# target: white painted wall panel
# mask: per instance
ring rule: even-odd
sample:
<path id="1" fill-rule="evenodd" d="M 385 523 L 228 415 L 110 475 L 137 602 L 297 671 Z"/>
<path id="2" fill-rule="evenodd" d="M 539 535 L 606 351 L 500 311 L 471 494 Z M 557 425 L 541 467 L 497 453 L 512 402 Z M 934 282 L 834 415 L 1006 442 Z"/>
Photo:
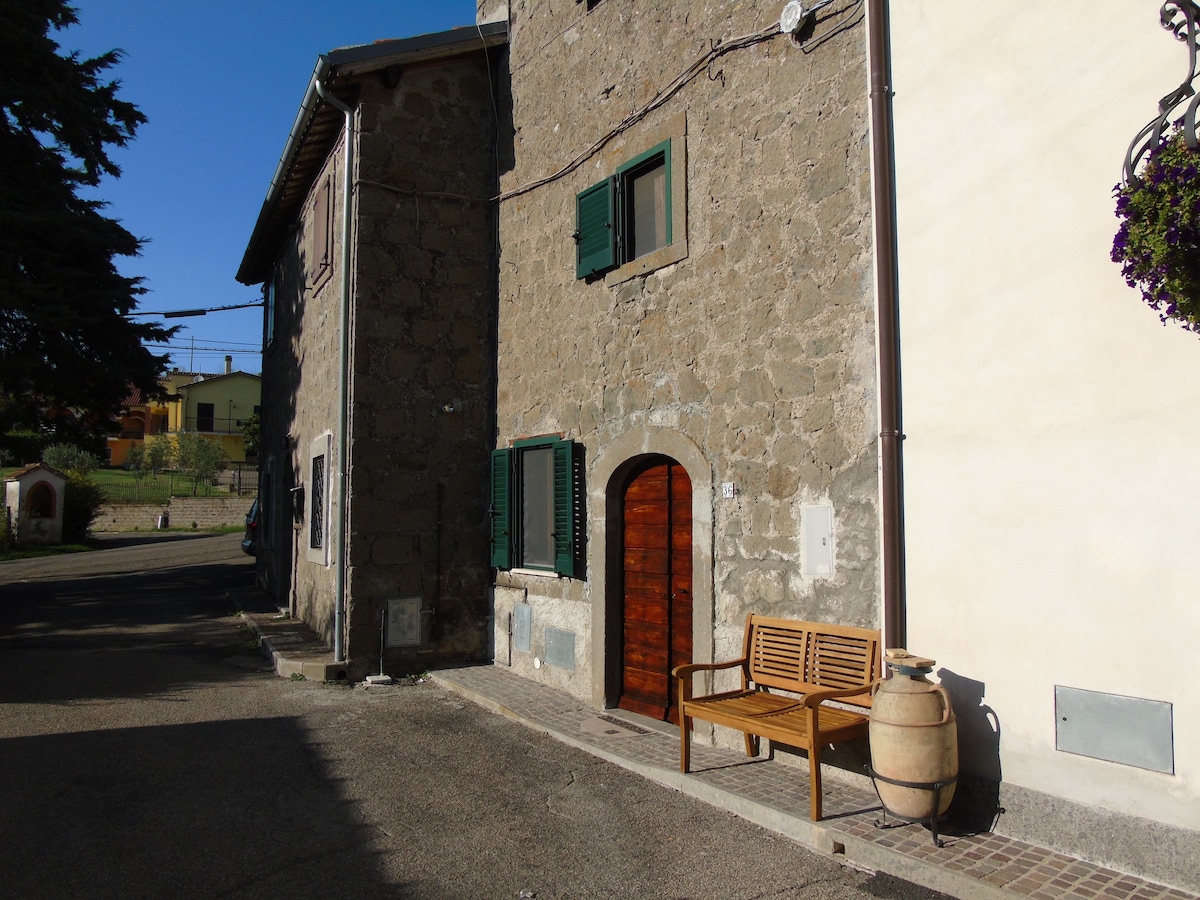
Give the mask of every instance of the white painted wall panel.
<path id="1" fill-rule="evenodd" d="M 1158 26 L 1159 3 L 1142 0 L 1040 4 L 966 4 L 958 0 L 892 3 L 905 454 L 905 480 L 910 650 L 937 658 L 941 668 L 984 685 L 983 701 L 1000 723 L 1000 770 L 1006 782 L 1185 827 L 1200 828 L 1200 704 L 1192 687 L 1200 631 L 1200 465 L 1200 338 L 1161 323 L 1124 283 L 1109 255 L 1115 224 L 1112 195 L 1127 143 L 1186 72 L 1186 51 Z M 1173 703 L 1177 767 L 1172 776 L 1055 751 L 1054 684 Z"/>

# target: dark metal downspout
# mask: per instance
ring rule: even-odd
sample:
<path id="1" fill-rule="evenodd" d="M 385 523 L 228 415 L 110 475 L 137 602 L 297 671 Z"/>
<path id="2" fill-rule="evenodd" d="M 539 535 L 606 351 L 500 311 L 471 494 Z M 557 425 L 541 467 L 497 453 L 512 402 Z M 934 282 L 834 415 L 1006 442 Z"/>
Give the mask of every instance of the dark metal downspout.
<path id="1" fill-rule="evenodd" d="M 882 581 L 885 647 L 906 647 L 907 637 L 904 555 L 901 410 L 895 194 L 889 15 L 887 0 L 868 0 L 868 46 L 870 122 L 873 166 L 874 228 L 877 287 L 877 314 L 880 408 Z"/>

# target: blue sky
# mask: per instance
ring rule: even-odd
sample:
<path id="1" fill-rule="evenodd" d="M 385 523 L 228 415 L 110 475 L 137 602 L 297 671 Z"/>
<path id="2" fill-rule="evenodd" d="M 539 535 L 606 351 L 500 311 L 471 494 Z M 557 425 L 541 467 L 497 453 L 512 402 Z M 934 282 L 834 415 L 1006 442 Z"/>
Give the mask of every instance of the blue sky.
<path id="1" fill-rule="evenodd" d="M 241 285 L 234 278 L 281 152 L 319 55 L 335 48 L 443 30 L 474 23 L 474 0 L 251 0 L 184 3 L 173 0 L 72 0 L 81 23 L 55 35 L 61 49 L 90 57 L 119 46 L 126 58 L 108 73 L 122 82 L 120 97 L 137 105 L 149 120 L 127 148 L 113 152 L 123 176 L 105 181 L 96 195 L 110 203 L 107 212 L 133 234 L 147 240 L 140 257 L 118 260 L 123 275 L 142 276 L 149 292 L 140 299 L 139 310 L 156 311 L 208 308 L 260 301 L 258 289 Z M 171 346 L 173 364 L 188 371 L 221 372 L 226 354 L 233 354 L 233 369 L 260 373 L 261 309 L 253 308 L 167 321 L 184 326 Z"/>

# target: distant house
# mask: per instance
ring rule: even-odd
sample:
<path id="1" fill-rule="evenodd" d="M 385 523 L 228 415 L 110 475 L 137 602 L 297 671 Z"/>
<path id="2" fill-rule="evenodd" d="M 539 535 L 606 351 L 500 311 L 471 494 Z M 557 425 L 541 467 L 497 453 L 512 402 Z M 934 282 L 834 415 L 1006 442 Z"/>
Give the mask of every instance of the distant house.
<path id="1" fill-rule="evenodd" d="M 148 398 L 136 389 L 125 399 L 117 433 L 108 437 L 108 464 L 119 467 L 128 463 L 130 448 L 154 436 L 174 436 L 184 432 L 196 434 L 221 446 L 233 462 L 247 462 L 242 426 L 245 420 L 259 411 L 261 399 L 261 379 L 258 375 L 233 371 L 231 357 L 227 357 L 224 373 L 198 373 L 173 370 L 162 377 L 160 384 L 164 397 Z"/>
<path id="2" fill-rule="evenodd" d="M 261 376 L 240 372 L 228 372 L 220 375 L 210 376 L 197 375 L 190 383 L 179 385 L 169 408 L 168 433 L 194 433 L 221 446 L 233 462 L 246 462 L 245 443 L 241 430 L 244 420 L 260 411 L 261 391 Z"/>
<path id="3" fill-rule="evenodd" d="M 126 465 L 131 448 L 144 443 L 146 438 L 167 432 L 169 414 L 166 400 L 153 400 L 144 396 L 140 389 L 133 388 L 122 404 L 122 411 L 118 419 L 118 430 L 107 437 L 107 464 L 118 467 Z"/>

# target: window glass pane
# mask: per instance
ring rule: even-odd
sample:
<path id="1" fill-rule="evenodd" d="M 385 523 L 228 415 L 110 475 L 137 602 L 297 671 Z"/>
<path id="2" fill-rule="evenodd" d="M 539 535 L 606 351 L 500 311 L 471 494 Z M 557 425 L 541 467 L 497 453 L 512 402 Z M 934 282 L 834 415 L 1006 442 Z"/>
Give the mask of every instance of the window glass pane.
<path id="1" fill-rule="evenodd" d="M 656 165 L 635 175 L 629 179 L 631 206 L 629 218 L 631 225 L 630 245 L 633 249 L 633 259 L 667 246 L 666 165 L 660 160 Z"/>
<path id="2" fill-rule="evenodd" d="M 331 264 L 331 216 L 332 210 L 330 201 L 331 183 L 328 176 L 317 193 L 314 211 L 314 255 L 318 268 L 318 272 L 322 271 Z"/>
<path id="3" fill-rule="evenodd" d="M 205 432 L 213 432 L 215 423 L 215 404 L 209 403 L 197 403 L 197 420 L 196 427 L 198 431 Z"/>
<path id="4" fill-rule="evenodd" d="M 268 345 L 273 341 L 275 334 L 275 310 L 277 295 L 277 291 L 274 274 L 267 284 L 267 290 L 265 300 L 265 341 Z"/>
<path id="5" fill-rule="evenodd" d="M 325 455 L 314 457 L 312 463 L 310 527 L 310 548 L 316 549 L 324 547 L 324 537 Z"/>
<path id="6" fill-rule="evenodd" d="M 553 450 L 548 446 L 523 451 L 521 460 L 522 528 L 521 534 L 522 554 L 521 564 L 529 567 L 552 568 L 554 564 L 553 525 Z"/>

